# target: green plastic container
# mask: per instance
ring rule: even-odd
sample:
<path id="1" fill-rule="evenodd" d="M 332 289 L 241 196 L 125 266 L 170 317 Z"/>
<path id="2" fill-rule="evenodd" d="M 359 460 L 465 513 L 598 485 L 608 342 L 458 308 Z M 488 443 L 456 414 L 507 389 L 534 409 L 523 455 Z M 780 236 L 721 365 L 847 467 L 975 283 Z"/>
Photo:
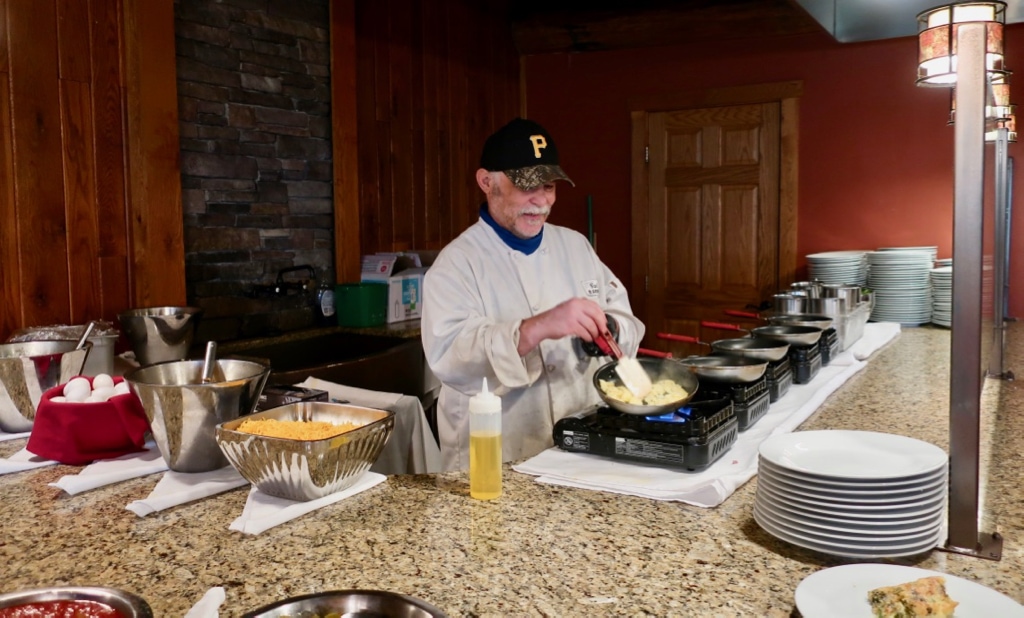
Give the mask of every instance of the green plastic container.
<path id="1" fill-rule="evenodd" d="M 381 283 L 365 282 L 367 283 L 352 283 L 340 284 L 336 286 L 335 300 L 338 325 L 348 327 L 365 327 L 381 325 L 386 323 L 387 298 L 388 288 L 387 284 Z"/>

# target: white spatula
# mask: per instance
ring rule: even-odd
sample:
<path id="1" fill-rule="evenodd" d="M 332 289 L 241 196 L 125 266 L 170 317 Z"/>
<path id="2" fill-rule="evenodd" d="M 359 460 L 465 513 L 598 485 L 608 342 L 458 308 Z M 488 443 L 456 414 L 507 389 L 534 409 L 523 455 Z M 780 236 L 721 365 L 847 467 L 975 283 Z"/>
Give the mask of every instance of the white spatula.
<path id="1" fill-rule="evenodd" d="M 613 358 L 617 360 L 615 370 L 624 385 L 635 397 L 642 399 L 648 395 L 653 387 L 649 376 L 636 358 L 628 357 L 623 354 L 617 343 L 609 333 L 603 336 Z"/>

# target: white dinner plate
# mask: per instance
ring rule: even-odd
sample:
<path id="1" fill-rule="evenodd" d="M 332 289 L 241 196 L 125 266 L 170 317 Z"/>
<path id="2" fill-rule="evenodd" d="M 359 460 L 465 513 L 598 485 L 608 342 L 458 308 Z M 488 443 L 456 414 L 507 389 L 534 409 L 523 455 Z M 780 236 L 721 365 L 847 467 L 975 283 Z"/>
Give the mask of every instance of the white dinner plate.
<path id="1" fill-rule="evenodd" d="M 772 524 L 776 530 L 783 530 L 804 540 L 840 550 L 852 549 L 860 551 L 864 550 L 895 551 L 912 550 L 935 540 L 942 526 L 938 524 L 921 532 L 892 536 L 875 534 L 871 532 L 850 531 L 840 532 L 820 530 L 789 519 L 775 516 L 770 511 L 755 503 L 754 513 Z"/>
<path id="2" fill-rule="evenodd" d="M 765 495 L 755 498 L 755 503 L 766 512 L 780 518 L 787 518 L 808 529 L 847 531 L 856 531 L 862 534 L 874 533 L 880 536 L 897 536 L 923 532 L 940 526 L 945 522 L 946 514 L 944 510 L 933 513 L 917 521 L 901 521 L 896 523 L 885 520 L 861 520 L 822 516 L 813 516 L 805 514 L 779 503 L 765 500 Z"/>
<path id="3" fill-rule="evenodd" d="M 849 564 L 821 570 L 811 574 L 798 585 L 795 592 L 796 606 L 803 618 L 872 618 L 872 613 L 867 598 L 868 592 L 879 587 L 897 585 L 926 577 L 938 575 L 944 577 L 947 594 L 958 603 L 955 614 L 966 618 L 974 616 L 1009 618 L 1024 618 L 1024 607 L 1006 595 L 976 582 L 943 573 L 907 566 L 884 564 Z"/>
<path id="4" fill-rule="evenodd" d="M 817 500 L 824 504 L 830 504 L 840 507 L 847 504 L 858 505 L 872 505 L 883 504 L 891 506 L 901 506 L 919 503 L 942 495 L 946 490 L 945 484 L 937 484 L 915 488 L 910 491 L 893 493 L 884 491 L 880 493 L 864 492 L 825 491 L 816 487 L 809 487 L 796 483 L 790 483 L 775 475 L 766 468 L 760 472 L 760 482 L 764 482 L 788 496 L 801 497 Z"/>
<path id="5" fill-rule="evenodd" d="M 933 496 L 918 501 L 891 505 L 883 503 L 842 504 L 827 501 L 817 498 L 808 498 L 783 491 L 763 479 L 759 481 L 758 490 L 767 492 L 773 500 L 784 501 L 788 504 L 794 504 L 822 509 L 835 514 L 887 513 L 896 516 L 912 515 L 940 508 L 946 503 L 946 491 L 939 492 Z"/>
<path id="6" fill-rule="evenodd" d="M 930 443 L 900 435 L 876 432 L 852 430 L 821 430 L 817 431 L 801 431 L 772 436 L 760 443 L 759 452 L 765 459 L 778 466 L 811 474 L 848 479 L 892 479 L 927 473 L 947 465 L 948 457 L 942 449 Z"/>
<path id="7" fill-rule="evenodd" d="M 825 544 L 796 535 L 774 526 L 754 510 L 754 519 L 763 529 L 773 536 L 796 546 L 820 552 L 825 554 L 845 557 L 866 559 L 891 558 L 913 556 L 929 552 L 937 546 L 944 535 L 944 531 L 939 533 L 934 539 L 930 539 L 918 546 L 911 546 L 907 548 L 898 548 L 886 547 L 882 548 L 862 547 L 840 547 L 833 544 Z"/>
<path id="8" fill-rule="evenodd" d="M 918 490 L 931 489 L 945 484 L 948 476 L 946 468 L 940 468 L 930 473 L 903 478 L 880 481 L 849 481 L 809 475 L 779 467 L 760 457 L 757 464 L 759 473 L 766 470 L 780 480 L 793 484 L 797 484 L 807 488 L 833 492 L 868 492 L 876 494 L 892 491 L 897 493 Z"/>

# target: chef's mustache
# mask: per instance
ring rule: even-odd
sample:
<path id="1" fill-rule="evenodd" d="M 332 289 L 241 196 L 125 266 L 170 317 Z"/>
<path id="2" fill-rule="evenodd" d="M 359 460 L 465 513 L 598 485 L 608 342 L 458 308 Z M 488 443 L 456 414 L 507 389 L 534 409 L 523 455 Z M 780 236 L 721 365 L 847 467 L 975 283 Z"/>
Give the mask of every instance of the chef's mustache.
<path id="1" fill-rule="evenodd" d="M 549 215 L 550 211 L 550 207 L 528 207 L 530 208 L 525 208 L 520 211 L 519 215 L 541 215 L 545 216 Z"/>

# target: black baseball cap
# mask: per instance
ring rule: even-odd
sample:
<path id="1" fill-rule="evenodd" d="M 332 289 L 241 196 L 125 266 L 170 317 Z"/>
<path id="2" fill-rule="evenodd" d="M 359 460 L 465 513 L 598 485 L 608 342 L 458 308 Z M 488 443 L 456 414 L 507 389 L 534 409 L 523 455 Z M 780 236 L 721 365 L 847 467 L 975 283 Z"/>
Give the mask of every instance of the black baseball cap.
<path id="1" fill-rule="evenodd" d="M 516 118 L 491 135 L 485 142 L 479 165 L 489 171 L 503 171 L 518 189 L 527 191 L 554 180 L 564 180 L 575 186 L 569 177 L 560 169 L 558 150 L 550 134 L 538 123 L 521 118 Z"/>

